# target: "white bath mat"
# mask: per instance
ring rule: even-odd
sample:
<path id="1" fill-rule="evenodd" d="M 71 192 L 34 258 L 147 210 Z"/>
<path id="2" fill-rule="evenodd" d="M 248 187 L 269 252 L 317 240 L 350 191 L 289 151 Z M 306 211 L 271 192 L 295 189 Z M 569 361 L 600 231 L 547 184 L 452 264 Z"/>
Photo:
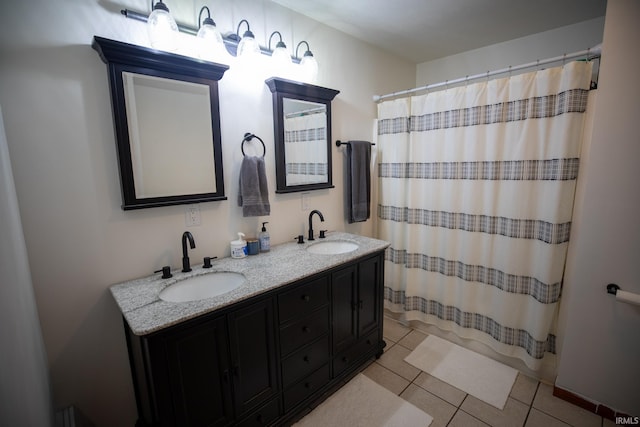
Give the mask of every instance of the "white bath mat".
<path id="1" fill-rule="evenodd" d="M 433 420 L 431 416 L 360 373 L 310 413 L 293 426 L 300 427 L 355 427 L 360 426 L 367 427 L 388 426 L 386 427 L 429 426 Z"/>
<path id="2" fill-rule="evenodd" d="M 405 361 L 427 373 L 499 409 L 503 409 L 517 375 L 517 370 L 484 356 L 433 335 L 429 335 L 415 350 L 406 357 Z"/>

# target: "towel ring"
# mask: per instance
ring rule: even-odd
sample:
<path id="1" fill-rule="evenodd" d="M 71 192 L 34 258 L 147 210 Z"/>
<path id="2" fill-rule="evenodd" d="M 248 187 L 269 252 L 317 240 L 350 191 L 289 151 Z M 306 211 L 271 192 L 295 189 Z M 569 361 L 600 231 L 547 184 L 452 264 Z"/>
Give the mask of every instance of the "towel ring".
<path id="1" fill-rule="evenodd" d="M 243 149 L 244 144 L 246 141 L 250 141 L 254 138 L 257 138 L 261 143 L 263 147 L 263 158 L 266 154 L 266 147 L 264 142 L 261 138 L 254 134 L 249 133 L 245 133 L 241 145 L 241 149 L 243 156 L 245 156 L 244 147 Z"/>

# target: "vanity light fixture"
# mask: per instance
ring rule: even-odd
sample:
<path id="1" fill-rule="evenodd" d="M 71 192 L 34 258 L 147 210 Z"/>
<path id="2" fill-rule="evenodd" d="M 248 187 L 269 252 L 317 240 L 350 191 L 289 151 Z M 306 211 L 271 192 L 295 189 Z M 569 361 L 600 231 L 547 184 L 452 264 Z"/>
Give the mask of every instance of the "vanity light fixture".
<path id="1" fill-rule="evenodd" d="M 217 28 L 215 23 L 211 17 L 209 8 L 207 6 L 203 6 L 200 11 L 198 20 L 199 28 L 196 36 L 199 42 L 198 51 L 200 58 L 216 62 L 227 62 L 225 59 L 226 51 L 221 33 Z M 207 17 L 202 22 L 202 16 L 205 9 L 207 13 Z"/>
<path id="2" fill-rule="evenodd" d="M 287 77 L 289 73 L 292 62 L 291 56 L 287 50 L 286 44 L 282 40 L 282 34 L 278 31 L 274 31 L 271 35 L 269 39 L 269 43 L 268 47 L 271 52 L 271 41 L 274 35 L 279 35 L 279 40 L 272 52 L 271 57 L 271 64 L 273 68 L 273 75 L 276 76 Z"/>
<path id="3" fill-rule="evenodd" d="M 167 6 L 160 0 L 155 3 L 151 0 L 151 5 L 152 11 L 147 20 L 147 27 L 150 40 L 151 46 L 158 49 L 172 51 L 177 49 L 176 33 L 178 32 L 178 27 L 175 20 L 171 15 Z"/>
<path id="4" fill-rule="evenodd" d="M 172 51 L 177 49 L 177 41 L 176 32 L 180 31 L 203 39 L 215 38 L 215 42 L 208 43 L 220 45 L 220 38 L 225 49 L 212 49 L 222 53 L 216 58 L 208 55 L 213 55 L 210 48 L 208 53 L 204 53 L 201 46 L 197 55 L 203 59 L 224 64 L 229 62 L 229 56 L 236 57 L 243 62 L 256 63 L 249 58 L 259 59 L 259 54 L 270 55 L 275 63 L 281 60 L 284 65 L 285 59 L 290 63 L 300 64 L 299 72 L 304 75 L 303 80 L 307 82 L 314 82 L 317 76 L 318 64 L 313 54 L 310 50 L 308 42 L 303 40 L 296 47 L 296 55 L 292 56 L 288 54 L 280 32 L 276 31 L 270 35 L 268 47 L 261 47 L 256 40 L 247 20 L 241 20 L 235 33 L 229 33 L 222 35 L 211 18 L 209 8 L 205 6 L 201 8 L 197 28 L 190 26 L 176 23 L 163 0 L 151 0 L 152 13 L 148 15 L 128 9 L 121 10 L 122 15 L 128 18 L 147 23 L 152 47 Z M 277 33 L 280 41 L 276 45 L 275 49 L 271 50 L 271 39 Z M 306 44 L 306 50 L 301 58 L 297 55 L 301 44 Z M 242 23 L 246 24 L 247 28 L 242 37 L 239 36 Z M 274 71 L 282 76 L 283 72 L 281 68 Z M 202 21 L 204 10 L 207 10 L 207 17 Z M 213 30 L 217 35 L 209 36 L 209 30 Z M 287 67 L 291 70 L 296 67 Z M 250 69 L 251 65 L 244 67 Z"/>
<path id="5" fill-rule="evenodd" d="M 309 82 L 315 82 L 317 76 L 318 68 L 318 64 L 313 54 L 310 50 L 308 42 L 304 41 L 299 42 L 296 48 L 296 59 L 298 56 L 298 50 L 301 44 L 306 44 L 307 49 L 304 54 L 300 62 L 300 66 L 302 67 L 305 80 Z"/>

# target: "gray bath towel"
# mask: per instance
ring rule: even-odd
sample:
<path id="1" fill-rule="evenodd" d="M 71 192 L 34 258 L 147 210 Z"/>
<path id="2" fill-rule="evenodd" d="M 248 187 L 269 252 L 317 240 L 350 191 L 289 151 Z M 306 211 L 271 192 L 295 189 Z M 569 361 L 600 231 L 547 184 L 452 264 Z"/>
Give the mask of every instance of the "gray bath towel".
<path id="1" fill-rule="evenodd" d="M 349 195 L 349 223 L 366 221 L 370 216 L 370 194 L 371 190 L 370 173 L 371 145 L 368 141 L 350 141 L 347 147 L 348 163 L 347 171 Z"/>
<path id="2" fill-rule="evenodd" d="M 238 206 L 243 207 L 243 217 L 254 216 L 263 216 L 270 215 L 270 206 L 268 196 L 268 189 L 265 168 L 264 157 L 244 156 L 241 166 L 239 180 Z"/>

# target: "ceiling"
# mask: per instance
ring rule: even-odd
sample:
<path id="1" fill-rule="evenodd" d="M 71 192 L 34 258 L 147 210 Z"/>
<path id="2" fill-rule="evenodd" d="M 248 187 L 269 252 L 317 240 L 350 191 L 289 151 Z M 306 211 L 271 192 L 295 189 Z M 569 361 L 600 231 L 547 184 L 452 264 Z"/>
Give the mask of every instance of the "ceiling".
<path id="1" fill-rule="evenodd" d="M 420 63 L 576 23 L 604 16 L 606 7 L 606 0 L 272 0 L 272 1 L 311 18 L 415 63 Z"/>

